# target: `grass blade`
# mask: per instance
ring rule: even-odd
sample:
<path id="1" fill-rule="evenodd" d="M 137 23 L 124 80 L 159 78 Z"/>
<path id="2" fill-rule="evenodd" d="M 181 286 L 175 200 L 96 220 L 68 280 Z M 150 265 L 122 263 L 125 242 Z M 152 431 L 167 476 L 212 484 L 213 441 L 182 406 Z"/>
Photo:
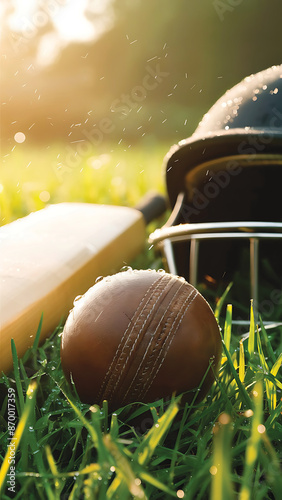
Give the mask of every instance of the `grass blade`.
<path id="1" fill-rule="evenodd" d="M 13 364 L 15 379 L 17 391 L 17 394 L 19 399 L 20 413 L 22 413 L 24 408 L 24 396 L 20 377 L 19 364 L 19 362 L 16 348 L 15 344 L 14 339 L 11 339 L 11 348 L 13 360 Z"/>
<path id="2" fill-rule="evenodd" d="M 254 316 L 253 299 L 251 299 L 250 314 L 250 326 L 248 342 L 248 350 L 250 357 L 251 358 L 252 358 L 254 354 L 255 342 L 255 321 Z"/>
<path id="3" fill-rule="evenodd" d="M 138 461 L 140 465 L 145 465 L 149 460 L 153 454 L 155 449 L 161 441 L 164 435 L 169 428 L 178 411 L 178 405 L 179 397 L 177 400 L 173 400 L 162 417 L 158 421 L 149 431 L 144 437 L 140 446 L 136 451 L 135 456 L 138 455 Z"/>
<path id="4" fill-rule="evenodd" d="M 264 446 L 267 452 L 267 455 L 263 454 L 263 450 L 260 450 L 260 457 L 265 468 L 269 484 L 271 485 L 275 498 L 277 500 L 281 498 L 282 484 L 282 472 L 279 458 L 277 454 L 268 437 L 266 432 L 263 432 L 261 435 Z"/>
<path id="5" fill-rule="evenodd" d="M 242 383 L 244 382 L 245 376 L 245 357 L 243 341 L 244 340 L 240 340 L 239 347 L 239 378 Z"/>
<path id="6" fill-rule="evenodd" d="M 26 400 L 23 410 L 22 414 L 10 443 L 13 447 L 13 457 L 16 452 L 18 448 L 23 434 L 29 418 L 30 413 L 31 413 L 34 406 L 37 385 L 34 380 L 30 385 L 27 391 Z M 11 460 L 11 449 L 8 444 L 8 448 L 3 462 L 0 471 L 0 493 L 3 486 L 10 466 Z"/>
<path id="7" fill-rule="evenodd" d="M 273 376 L 277 376 L 278 371 L 282 365 L 282 354 L 281 352 L 277 359 L 273 365 L 271 369 L 271 373 Z"/>
<path id="8" fill-rule="evenodd" d="M 210 500 L 233 500 L 233 489 L 231 479 L 231 458 L 230 454 L 232 434 L 232 425 L 230 416 L 226 413 L 220 415 L 217 423 L 214 428 L 213 432 L 214 436 L 213 443 L 213 463 L 210 468 L 210 472 L 212 476 L 211 493 Z"/>
<path id="9" fill-rule="evenodd" d="M 84 426 L 88 431 L 92 439 L 94 445 L 97 449 L 99 446 L 99 437 L 97 432 L 95 428 L 91 425 L 80 411 L 76 405 L 70 400 L 66 394 L 62 391 L 66 399 Z M 91 407 L 91 410 L 94 414 L 98 411 L 96 407 Z"/>
<path id="10" fill-rule="evenodd" d="M 276 357 L 272 348 L 270 340 L 267 334 L 266 330 L 262 321 L 261 316 L 260 318 L 260 327 L 263 338 L 264 343 L 266 347 L 266 350 L 268 358 L 273 362 L 271 363 L 275 363 L 276 359 Z"/>
<path id="11" fill-rule="evenodd" d="M 48 463 L 54 479 L 55 489 L 58 494 L 58 499 L 59 497 L 59 496 L 63 486 L 62 481 L 59 480 L 59 474 L 57 468 L 56 463 L 52 454 L 51 449 L 49 445 L 47 445 L 45 451 L 46 449 L 46 454 Z"/>
<path id="12" fill-rule="evenodd" d="M 275 409 L 277 405 L 277 398 L 276 387 L 270 380 L 269 382 L 270 402 L 270 409 L 271 411 Z M 270 371 L 271 375 L 275 376 L 276 377 L 280 368 L 282 364 L 282 353 L 281 353 L 272 367 Z"/>
<path id="13" fill-rule="evenodd" d="M 258 327 L 257 328 L 257 344 L 260 363 L 262 367 L 265 374 L 269 373 L 269 368 L 265 359 L 265 356 L 263 351 L 259 332 Z M 271 394 L 275 389 L 274 385 L 267 378 L 265 381 L 267 399 L 268 401 L 268 406 L 271 412 L 272 408 L 273 410 L 271 399 L 272 401 Z"/>
<path id="14" fill-rule="evenodd" d="M 141 479 L 154 486 L 158 491 L 162 491 L 166 493 L 172 497 L 179 498 L 181 498 L 181 489 L 177 492 L 174 491 L 170 488 L 164 484 L 155 477 L 154 477 L 147 472 L 145 471 L 141 471 L 139 475 Z"/>
<path id="15" fill-rule="evenodd" d="M 239 496 L 239 500 L 250 500 L 252 497 L 252 477 L 254 472 L 259 450 L 259 446 L 261 439 L 261 434 L 265 431 L 265 427 L 262 423 L 263 409 L 263 384 L 262 380 L 255 384 L 253 391 L 253 401 L 254 399 L 251 435 L 247 445 L 245 460 L 245 465 L 242 482 L 242 487 Z"/>
<path id="16" fill-rule="evenodd" d="M 218 301 L 215 309 L 214 314 L 217 320 L 219 321 L 220 313 L 226 298 L 233 284 L 231 281 L 224 292 Z"/>
<path id="17" fill-rule="evenodd" d="M 226 313 L 226 317 L 224 329 L 224 341 L 227 349 L 230 350 L 231 337 L 232 323 L 232 305 L 228 303 Z"/>
<path id="18" fill-rule="evenodd" d="M 32 351 L 35 353 L 39 345 L 40 336 L 42 328 L 43 320 L 43 314 L 42 312 L 38 327 L 35 337 L 34 342 L 32 347 Z"/>
<path id="19" fill-rule="evenodd" d="M 105 446 L 113 457 L 115 461 L 116 465 L 116 472 L 117 476 L 111 485 L 108 491 L 108 498 L 111 498 L 114 493 L 115 497 L 113 498 L 122 498 L 119 491 L 118 491 L 123 482 L 125 483 L 127 487 L 129 492 L 135 497 L 145 500 L 147 498 L 143 489 L 141 486 L 141 481 L 134 473 L 132 469 L 131 465 L 126 456 L 122 453 L 117 445 L 113 440 L 110 434 L 106 434 L 103 439 Z"/>
<path id="20" fill-rule="evenodd" d="M 248 408 L 252 407 L 252 402 L 244 386 L 241 381 L 237 372 L 233 364 L 232 359 L 223 341 L 223 349 L 224 349 L 227 360 L 233 376 L 236 381 L 237 384 L 243 401 L 244 401 Z"/>

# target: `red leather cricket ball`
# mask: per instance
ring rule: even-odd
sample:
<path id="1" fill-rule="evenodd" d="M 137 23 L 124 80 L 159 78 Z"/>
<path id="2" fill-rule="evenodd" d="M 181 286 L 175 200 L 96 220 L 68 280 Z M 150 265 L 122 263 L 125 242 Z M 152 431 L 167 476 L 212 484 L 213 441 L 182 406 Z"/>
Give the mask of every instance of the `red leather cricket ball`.
<path id="1" fill-rule="evenodd" d="M 199 393 L 200 398 L 204 397 L 212 385 L 221 357 L 221 338 L 218 325 L 210 306 L 198 291 L 182 278 L 167 273 L 150 270 L 128 270 L 105 278 L 94 285 L 75 304 L 68 317 L 63 331 L 61 345 L 61 360 L 64 373 L 68 379 L 72 378 L 82 401 L 91 404 L 100 404 L 107 399 L 111 411 L 132 402 L 153 402 L 160 398 L 170 397 L 175 391 L 177 394 L 197 389 L 205 377 Z M 185 402 L 191 400 L 194 394 L 188 393 L 184 398 Z"/>

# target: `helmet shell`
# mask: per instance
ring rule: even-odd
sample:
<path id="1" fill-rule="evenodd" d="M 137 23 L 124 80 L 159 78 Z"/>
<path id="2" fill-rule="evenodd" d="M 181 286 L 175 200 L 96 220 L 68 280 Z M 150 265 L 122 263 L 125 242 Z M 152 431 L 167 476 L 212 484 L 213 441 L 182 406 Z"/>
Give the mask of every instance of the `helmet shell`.
<path id="1" fill-rule="evenodd" d="M 178 196 L 184 189 L 184 185 L 189 191 L 186 180 L 187 173 L 201 164 L 209 161 L 226 157 L 247 155 L 251 156 L 266 155 L 282 155 L 282 65 L 277 65 L 247 77 L 224 94 L 211 108 L 204 116 L 193 135 L 189 138 L 172 147 L 165 159 L 167 193 L 172 208 L 175 204 Z"/>

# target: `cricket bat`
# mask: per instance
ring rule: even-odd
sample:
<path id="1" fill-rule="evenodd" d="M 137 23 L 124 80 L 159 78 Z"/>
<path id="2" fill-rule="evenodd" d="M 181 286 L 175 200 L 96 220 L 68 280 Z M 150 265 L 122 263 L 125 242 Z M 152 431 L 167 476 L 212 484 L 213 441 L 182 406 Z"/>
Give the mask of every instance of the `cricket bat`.
<path id="1" fill-rule="evenodd" d="M 44 340 L 67 316 L 75 298 L 79 295 L 84 294 L 99 276 L 105 276 L 118 271 L 127 264 L 144 249 L 146 237 L 146 224 L 165 211 L 165 201 L 161 195 L 147 197 L 138 208 L 81 203 L 62 203 L 51 205 L 0 228 L 0 370 L 7 373 L 12 367 L 11 339 L 14 339 L 19 359 L 32 346 L 42 314 L 43 318 L 40 341 Z"/>

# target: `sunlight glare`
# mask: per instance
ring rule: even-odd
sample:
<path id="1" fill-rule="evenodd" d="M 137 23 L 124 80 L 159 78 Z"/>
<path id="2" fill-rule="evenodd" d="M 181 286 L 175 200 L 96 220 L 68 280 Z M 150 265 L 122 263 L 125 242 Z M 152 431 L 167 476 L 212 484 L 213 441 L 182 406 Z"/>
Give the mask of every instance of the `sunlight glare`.
<path id="1" fill-rule="evenodd" d="M 61 37 L 66 41 L 76 40 L 80 41 L 84 41 L 89 40 L 93 38 L 95 34 L 95 29 L 92 23 L 85 17 L 84 12 L 88 2 L 87 0 L 82 0 L 79 2 L 73 0 L 66 3 L 66 4 L 63 8 L 59 9 L 56 15 L 53 19 L 54 24 Z"/>
<path id="2" fill-rule="evenodd" d="M 74 41 L 72 40 L 83 41 L 97 39 L 104 31 L 110 27 L 111 23 L 111 10 L 108 10 L 111 0 L 107 0 L 102 3 L 97 1 L 91 3 L 91 14 L 94 14 L 95 18 L 94 22 L 89 21 L 85 14 L 86 9 L 89 3 L 88 0 L 81 0 L 78 2 L 75 0 L 70 0 L 56 15 L 53 20 L 55 26 L 63 40 L 68 41 Z"/>
<path id="3" fill-rule="evenodd" d="M 27 0 L 23 2 L 20 0 L 11 0 L 13 8 L 8 10 L 7 5 L 0 7 L 0 22 L 5 23 L 11 31 L 18 34 L 26 43 L 30 43 L 34 41 L 38 42 L 38 35 L 42 34 L 39 46 L 39 54 L 37 58 L 41 64 L 40 59 L 50 60 L 51 64 L 62 47 L 70 42 L 86 42 L 98 39 L 102 33 L 110 29 L 113 24 L 114 20 L 113 12 L 111 6 L 112 0 L 106 0 L 102 2 L 95 0 L 91 2 L 87 0 L 64 0 L 51 0 L 44 2 L 38 2 L 38 0 Z M 52 26 L 56 30 L 52 32 Z M 43 32 L 46 27 L 47 29 L 46 33 Z M 42 59 L 42 54 L 45 54 Z"/>

